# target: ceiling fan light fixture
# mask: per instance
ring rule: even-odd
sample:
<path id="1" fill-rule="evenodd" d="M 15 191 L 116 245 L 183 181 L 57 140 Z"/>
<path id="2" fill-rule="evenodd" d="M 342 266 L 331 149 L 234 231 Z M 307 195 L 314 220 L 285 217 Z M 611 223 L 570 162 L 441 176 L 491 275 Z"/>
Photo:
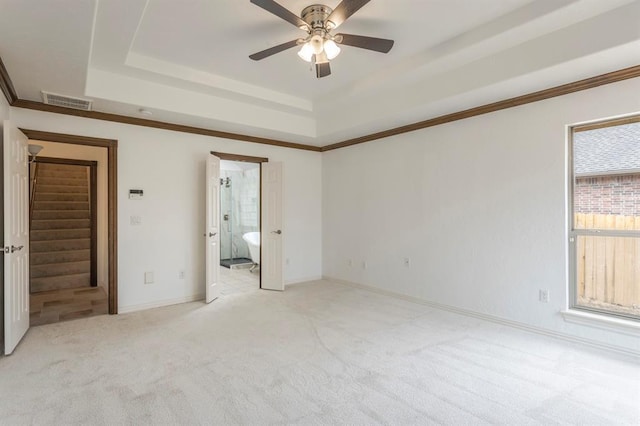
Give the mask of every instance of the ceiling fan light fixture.
<path id="1" fill-rule="evenodd" d="M 324 46 L 324 40 L 322 36 L 316 34 L 316 35 L 312 36 L 309 42 L 307 42 L 311 45 L 314 54 L 318 55 L 322 53 Z"/>
<path id="2" fill-rule="evenodd" d="M 290 11 L 278 3 L 279 0 L 250 0 L 250 2 L 270 13 L 292 24 L 298 28 L 306 32 L 305 38 L 298 38 L 249 55 L 250 60 L 258 61 L 300 45 L 298 56 L 303 60 L 312 64 L 315 68 L 317 78 L 328 77 L 331 73 L 330 61 L 340 55 L 341 49 L 338 45 L 344 45 L 387 54 L 395 44 L 393 40 L 350 34 L 332 34 L 332 32 L 371 0 L 340 0 L 339 4 L 333 9 L 323 4 L 313 4 L 304 8 L 299 16 Z"/>
<path id="3" fill-rule="evenodd" d="M 326 54 L 328 59 L 331 60 L 338 56 L 341 50 L 333 40 L 328 40 L 324 42 L 324 50 Z"/>
<path id="4" fill-rule="evenodd" d="M 312 58 L 314 54 L 314 51 L 312 47 L 309 43 L 304 43 L 298 53 L 298 56 L 302 59 L 307 62 L 311 62 Z"/>
<path id="5" fill-rule="evenodd" d="M 314 64 L 320 64 L 329 63 L 329 60 L 325 52 L 324 51 L 317 55 L 314 55 L 314 59 L 313 57 Z"/>

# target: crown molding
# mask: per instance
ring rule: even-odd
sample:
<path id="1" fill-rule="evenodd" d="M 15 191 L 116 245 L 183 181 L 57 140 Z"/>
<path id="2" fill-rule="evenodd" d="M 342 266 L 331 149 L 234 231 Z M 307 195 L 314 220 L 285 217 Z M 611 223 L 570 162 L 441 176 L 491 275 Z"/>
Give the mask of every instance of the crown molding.
<path id="1" fill-rule="evenodd" d="M 566 84 L 488 104 L 422 121 L 407 125 L 347 140 L 322 147 L 322 152 L 329 151 L 359 144 L 431 127 L 493 112 L 519 106 L 592 88 L 632 78 L 640 77 L 640 64 L 631 67 Z"/>
<path id="2" fill-rule="evenodd" d="M 18 100 L 18 96 L 10 77 L 0 57 L 0 88 L 2 91 L 9 104 L 12 105 Z"/>
<path id="3" fill-rule="evenodd" d="M 83 111 L 46 104 L 40 102 L 18 99 L 12 106 L 21 108 L 68 115 L 113 122 L 159 129 L 214 137 L 281 147 L 320 152 L 320 147 L 278 140 L 222 131 L 159 121 L 95 111 Z"/>
<path id="4" fill-rule="evenodd" d="M 95 111 L 82 111 L 45 104 L 41 102 L 20 99 L 0 58 L 0 87 L 11 106 L 21 108 L 81 117 L 113 122 L 159 129 L 221 138 L 315 152 L 325 152 L 394 136 L 497 111 L 527 104 L 633 78 L 640 77 L 640 65 L 634 66 L 550 88 L 488 104 L 398 127 L 323 146 L 322 147 L 248 135 L 198 127 Z"/>

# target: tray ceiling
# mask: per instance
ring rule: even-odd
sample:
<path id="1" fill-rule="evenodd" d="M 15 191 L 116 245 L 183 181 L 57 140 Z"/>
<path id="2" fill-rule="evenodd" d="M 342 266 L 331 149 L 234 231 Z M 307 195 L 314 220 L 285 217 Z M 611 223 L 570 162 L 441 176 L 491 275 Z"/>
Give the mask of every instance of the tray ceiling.
<path id="1" fill-rule="evenodd" d="M 640 48 L 640 1 L 623 0 L 594 1 L 588 0 L 372 0 L 341 27 L 343 32 L 395 39 L 394 48 L 386 55 L 345 46 L 332 64 L 332 76 L 318 80 L 293 48 L 259 62 L 249 60 L 248 54 L 303 36 L 302 31 L 246 1 L 186 0 L 113 0 L 107 1 L 41 0 L 35 8 L 30 2 L 7 0 L 0 15 L 0 53 L 21 99 L 41 101 L 41 90 L 92 99 L 95 110 L 137 116 L 140 107 L 154 112 L 153 119 L 316 145 L 321 145 L 534 91 L 638 64 Z M 282 5 L 297 14 L 312 1 L 280 0 Z M 325 1 L 334 8 L 339 0 Z"/>

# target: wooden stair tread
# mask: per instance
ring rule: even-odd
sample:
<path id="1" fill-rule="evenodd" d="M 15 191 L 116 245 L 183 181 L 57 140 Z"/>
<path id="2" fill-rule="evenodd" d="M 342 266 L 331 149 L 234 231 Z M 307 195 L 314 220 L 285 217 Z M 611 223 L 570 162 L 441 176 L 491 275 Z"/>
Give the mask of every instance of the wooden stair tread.
<path id="1" fill-rule="evenodd" d="M 60 281 L 63 277 L 68 277 L 70 282 L 71 280 L 78 278 L 89 278 L 91 273 L 88 272 L 84 273 L 80 273 L 63 275 L 50 277 L 39 277 L 31 278 L 32 282 L 35 281 L 47 281 L 45 280 Z"/>
<path id="2" fill-rule="evenodd" d="M 49 277 L 31 278 L 31 292 L 37 292 L 56 289 L 83 287 L 90 287 L 90 273 L 81 273 L 79 274 L 74 274 L 61 276 Z"/>
<path id="3" fill-rule="evenodd" d="M 58 210 L 56 211 L 65 210 L 88 210 L 89 202 L 85 201 L 80 202 L 78 201 L 34 201 L 33 207 L 34 211 L 41 210 Z"/>
<path id="4" fill-rule="evenodd" d="M 52 260 L 56 262 L 69 262 L 91 260 L 91 250 L 87 248 L 85 249 L 59 250 L 36 252 L 32 252 L 30 259 L 31 265 L 37 265 L 54 263 Z"/>
<path id="5" fill-rule="evenodd" d="M 89 218 L 73 218 L 69 219 L 32 219 L 31 224 L 31 230 L 36 231 L 52 229 L 81 229 L 90 228 L 91 224 Z"/>
<path id="6" fill-rule="evenodd" d="M 90 260 L 81 260 L 83 261 L 67 262 L 62 262 L 46 264 L 32 265 L 30 272 L 31 278 L 47 278 L 58 277 L 90 273 Z"/>
<path id="7" fill-rule="evenodd" d="M 38 188 L 46 188 L 46 192 L 69 193 L 86 193 L 87 188 L 77 186 L 59 185 L 39 185 Z"/>
<path id="8" fill-rule="evenodd" d="M 40 193 L 35 194 L 34 201 L 66 201 L 89 202 L 89 196 L 88 192 L 80 193 Z"/>
<path id="9" fill-rule="evenodd" d="M 81 238 L 79 239 L 55 240 L 35 241 L 31 242 L 31 251 L 34 253 L 46 252 L 53 251 L 66 251 L 90 249 L 91 245 L 91 241 L 90 238 Z"/>
<path id="10" fill-rule="evenodd" d="M 63 228 L 59 229 L 39 230 L 32 230 L 30 234 L 30 242 L 39 241 L 60 241 L 74 239 L 83 239 L 91 237 L 91 228 L 72 229 Z"/>
<path id="11" fill-rule="evenodd" d="M 52 228 L 48 229 L 32 230 L 32 233 L 39 233 L 37 234 L 44 233 L 48 233 L 59 232 L 70 231 L 68 232 L 75 231 L 82 231 L 89 230 L 90 232 L 90 227 L 83 227 L 81 228 Z"/>
<path id="12" fill-rule="evenodd" d="M 72 238 L 70 239 L 63 239 L 53 240 L 49 240 L 35 241 L 38 242 L 43 242 L 62 241 L 81 241 L 90 240 L 90 238 Z"/>

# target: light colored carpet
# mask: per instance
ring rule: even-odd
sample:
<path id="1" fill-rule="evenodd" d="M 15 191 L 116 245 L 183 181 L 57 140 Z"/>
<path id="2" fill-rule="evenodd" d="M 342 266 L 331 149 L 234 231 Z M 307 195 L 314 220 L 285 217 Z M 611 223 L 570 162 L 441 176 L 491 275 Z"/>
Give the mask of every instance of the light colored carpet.
<path id="1" fill-rule="evenodd" d="M 0 424 L 248 424 L 363 424 L 529 425 L 534 424 L 640 424 L 640 366 L 633 360 L 389 297 L 322 281 L 291 286 L 283 293 L 258 290 L 224 296 L 210 305 L 192 303 L 116 316 L 102 316 L 32 328 L 13 356 L 0 359 Z"/>

